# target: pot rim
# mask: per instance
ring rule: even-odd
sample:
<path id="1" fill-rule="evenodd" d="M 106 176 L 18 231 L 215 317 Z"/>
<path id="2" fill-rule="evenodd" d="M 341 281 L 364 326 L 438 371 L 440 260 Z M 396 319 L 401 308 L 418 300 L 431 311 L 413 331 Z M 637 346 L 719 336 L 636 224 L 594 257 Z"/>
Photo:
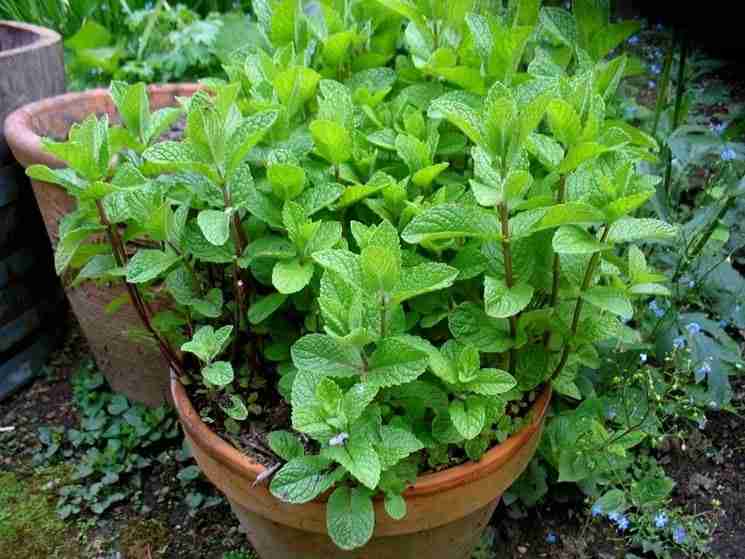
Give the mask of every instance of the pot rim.
<path id="1" fill-rule="evenodd" d="M 529 413 L 531 417 L 530 422 L 503 442 L 493 447 L 477 462 L 470 461 L 441 471 L 418 476 L 415 483 L 404 491 L 403 497 L 414 497 L 443 492 L 489 475 L 515 455 L 541 429 L 551 398 L 552 390 L 550 385 L 546 385 L 533 403 Z M 239 475 L 248 475 L 254 480 L 266 471 L 266 467 L 256 462 L 212 431 L 201 419 L 191 402 L 184 387 L 175 373 L 171 370 L 171 392 L 173 401 L 183 427 L 193 439 L 197 440 L 216 461 Z M 325 495 L 314 500 L 319 503 L 328 500 Z"/>
<path id="2" fill-rule="evenodd" d="M 7 142 L 20 162 L 19 154 L 33 154 L 34 163 L 40 163 L 55 168 L 62 168 L 67 166 L 64 162 L 42 150 L 42 142 L 43 136 L 36 132 L 33 121 L 36 116 L 41 114 L 58 112 L 62 107 L 78 103 L 85 99 L 101 98 L 111 103 L 109 88 L 96 88 L 77 92 L 70 92 L 46 98 L 21 106 L 9 114 L 5 119 L 4 128 Z M 192 95 L 203 86 L 194 82 L 184 82 L 165 84 L 153 84 L 146 86 L 149 98 L 156 94 L 180 94 Z M 25 166 L 26 162 L 20 161 Z"/>
<path id="3" fill-rule="evenodd" d="M 12 56 L 22 52 L 43 48 L 54 44 L 61 41 L 61 35 L 52 29 L 23 22 L 19 22 L 6 20 L 0 20 L 0 27 L 8 27 L 34 34 L 38 37 L 32 42 L 12 49 L 0 50 L 0 62 L 4 58 Z"/>

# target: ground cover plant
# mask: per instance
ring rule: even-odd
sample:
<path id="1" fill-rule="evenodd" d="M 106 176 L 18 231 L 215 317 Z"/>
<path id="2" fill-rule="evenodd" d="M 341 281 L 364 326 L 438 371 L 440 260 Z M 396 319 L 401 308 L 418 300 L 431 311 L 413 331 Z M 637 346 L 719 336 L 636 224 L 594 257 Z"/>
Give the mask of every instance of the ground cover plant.
<path id="1" fill-rule="evenodd" d="M 604 7 L 580 1 L 576 21 L 568 12 L 525 1 L 493 12 L 464 1 L 448 7 L 370 1 L 306 11 L 281 3 L 258 10 L 258 24 L 268 44 L 253 46 L 243 64 L 229 66 L 229 81 L 207 80 L 207 89 L 181 102 L 187 123 L 183 140 L 158 140 L 182 112 L 175 108 L 150 113 L 144 84 L 111 84 L 123 126 L 110 127 L 107 119 L 92 116 L 72 128 L 68 142 L 45 141 L 45 149 L 68 162 L 69 170 L 29 167 L 31 177 L 60 184 L 79 200 L 78 209 L 63 220 L 55 261 L 59 273 L 78 270 L 75 281 L 124 279 L 132 303 L 176 372 L 189 384 L 204 418 L 236 436 L 252 412 L 247 397 L 258 374 L 289 401 L 294 431 L 311 440 L 306 449 L 297 435 L 284 429 L 269 434 L 268 445 L 285 463 L 269 485 L 275 497 L 292 503 L 307 502 L 331 487 L 327 523 L 332 540 L 347 550 L 366 544 L 374 528 L 372 495 L 383 492 L 389 516 L 400 519 L 407 511 L 401 492 L 421 473 L 479 457 L 522 425 L 526 406 L 546 382 L 561 396 L 581 398 L 575 379 L 581 365 L 598 365 L 598 342 L 638 343 L 639 335 L 625 323 L 633 317 L 632 299 L 666 295 L 665 278 L 651 270 L 637 242 L 672 239 L 676 228 L 660 220 L 630 215 L 653 195 L 657 179 L 638 170 L 641 160 L 654 160 L 655 140 L 605 112 L 625 71 L 626 58 L 602 59 L 637 26 L 610 23 Z M 171 297 L 170 310 L 153 314 L 148 303 L 157 295 Z M 620 437 L 609 451 L 622 455 L 639 440 Z M 562 470 L 577 470 L 576 460 L 566 451 L 560 459 Z"/>

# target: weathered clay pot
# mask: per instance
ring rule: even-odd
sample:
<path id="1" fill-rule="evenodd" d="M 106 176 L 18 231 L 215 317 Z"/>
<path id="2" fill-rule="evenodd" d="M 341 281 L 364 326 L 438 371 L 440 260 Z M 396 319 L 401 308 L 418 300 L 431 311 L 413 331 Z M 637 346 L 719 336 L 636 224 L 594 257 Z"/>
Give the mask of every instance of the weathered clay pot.
<path id="1" fill-rule="evenodd" d="M 493 448 L 477 463 L 468 463 L 440 472 L 422 476 L 404 494 L 407 504 L 407 516 L 399 521 L 393 520 L 385 513 L 382 500 L 375 502 L 376 518 L 375 532 L 370 542 L 361 549 L 350 552 L 341 550 L 334 545 L 326 531 L 326 504 L 323 498 L 301 505 L 286 504 L 274 498 L 264 485 L 253 486 L 253 482 L 266 469 L 212 432 L 202 421 L 190 402 L 184 388 L 176 378 L 171 379 L 172 398 L 194 456 L 204 474 L 225 494 L 259 556 L 265 559 L 469 559 L 502 494 L 523 471 L 534 454 L 540 439 L 551 392 L 548 387 L 532 406 L 532 422 L 503 443 Z"/>
<path id="2" fill-rule="evenodd" d="M 123 286 L 99 286 L 90 283 L 74 288 L 67 288 L 66 292 L 73 310 L 88 341 L 97 364 L 115 391 L 122 393 L 131 399 L 154 407 L 169 400 L 167 365 L 154 342 L 135 340 L 126 333 L 142 329 L 142 324 L 132 305 L 124 304 L 113 315 L 106 311 L 107 305 L 119 296 L 126 296 Z M 106 88 L 83 92 L 61 95 L 23 106 L 8 116 L 5 123 L 7 140 L 17 160 L 25 167 L 35 164 L 45 164 L 51 167 L 64 167 L 64 163 L 41 150 L 41 137 L 66 138 L 71 125 L 94 113 L 99 115 L 108 114 L 112 120 L 118 120 L 116 108 Z M 32 187 L 53 247 L 58 243 L 58 221 L 75 208 L 75 201 L 59 186 L 33 180 Z M 178 104 L 175 97 L 189 97 L 199 88 L 196 84 L 174 84 L 148 87 L 152 110 Z"/>

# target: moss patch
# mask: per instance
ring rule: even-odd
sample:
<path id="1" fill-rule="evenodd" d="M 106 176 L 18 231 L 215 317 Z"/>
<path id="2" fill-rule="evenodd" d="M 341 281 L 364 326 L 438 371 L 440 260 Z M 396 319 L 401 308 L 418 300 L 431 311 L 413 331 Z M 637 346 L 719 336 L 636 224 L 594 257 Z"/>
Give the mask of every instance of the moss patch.
<path id="1" fill-rule="evenodd" d="M 159 521 L 155 519 L 140 519 L 130 522 L 122 531 L 120 537 L 120 546 L 124 556 L 128 559 L 147 559 L 158 556 L 160 551 L 166 546 L 170 539 L 170 530 Z"/>
<path id="2" fill-rule="evenodd" d="M 0 557 L 21 557 L 25 559 L 76 558 L 80 557 L 79 545 L 72 532 L 56 514 L 56 487 L 70 474 L 64 465 L 40 470 L 26 478 L 19 478 L 15 473 L 0 473 Z"/>

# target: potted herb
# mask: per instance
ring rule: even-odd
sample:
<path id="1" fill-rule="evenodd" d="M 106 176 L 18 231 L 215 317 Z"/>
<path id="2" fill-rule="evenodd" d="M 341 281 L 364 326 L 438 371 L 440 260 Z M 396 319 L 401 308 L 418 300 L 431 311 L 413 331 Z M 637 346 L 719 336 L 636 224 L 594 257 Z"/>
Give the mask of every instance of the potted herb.
<path id="1" fill-rule="evenodd" d="M 514 1 L 504 13 L 484 13 L 464 2 L 430 9 L 388 0 L 331 6 L 278 3 L 259 10 L 259 23 L 271 46 L 254 49 L 226 68 L 229 81 L 209 80 L 207 89 L 181 101 L 187 118 L 184 138 L 154 143 L 142 151 L 113 148 L 107 120 L 90 116 L 56 152 L 77 148 L 68 172 L 31 168 L 29 174 L 67 185 L 80 204 L 67 223 L 108 235 L 110 251 L 87 261 L 85 278 L 125 278 L 132 300 L 167 297 L 166 311 L 141 313 L 174 371 L 171 393 L 199 466 L 227 496 L 262 558 L 469 556 L 502 493 L 526 467 L 538 444 L 552 391 L 573 400 L 582 397 L 574 380 L 580 367 L 597 365 L 597 343 L 634 340 L 631 299 L 667 292 L 635 243 L 671 237 L 675 229 L 661 221 L 631 216 L 653 193 L 657 179 L 640 173 L 640 161 L 653 158 L 654 140 L 613 117 L 613 96 L 624 70 L 625 58 L 602 61 L 629 29 L 604 26 L 602 6 L 581 2 L 578 20 L 563 10 Z M 135 102 L 125 123 L 131 132 L 141 129 L 147 106 Z M 162 220 L 146 223 L 131 217 L 142 204 L 162 210 Z"/>

